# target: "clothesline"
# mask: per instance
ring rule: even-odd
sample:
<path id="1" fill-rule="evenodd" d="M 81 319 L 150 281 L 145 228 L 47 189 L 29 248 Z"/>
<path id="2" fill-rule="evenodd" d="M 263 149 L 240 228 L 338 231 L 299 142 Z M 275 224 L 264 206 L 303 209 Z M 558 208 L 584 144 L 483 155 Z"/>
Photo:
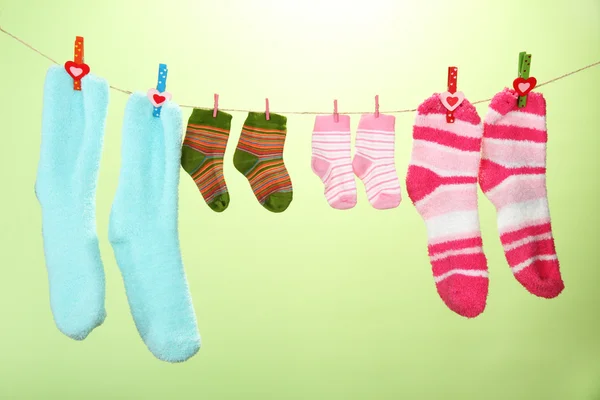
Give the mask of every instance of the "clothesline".
<path id="1" fill-rule="evenodd" d="M 537 83 L 536 88 L 555 82 L 598 65 L 600 65 L 600 61 L 598 61 L 593 63 L 538 84 Z M 60 65 L 57 61 L 34 47 L 20 38 L 5 30 L 0 25 L 0 31 L 55 64 Z M 314 115 L 327 114 L 331 111 L 322 112 L 310 111 L 270 111 L 272 112 L 281 114 L 304 115 Z M 390 114 L 398 114 L 418 111 L 415 107 L 410 109 L 405 109 L 385 111 L 380 111 L 381 113 Z M 227 112 L 244 112 L 244 113 L 256 111 L 257 110 L 228 108 L 219 108 L 219 110 Z M 110 88 L 116 91 L 129 95 L 133 93 L 132 91 L 110 85 Z M 340 114 L 345 114 L 349 115 L 354 114 L 362 114 L 371 112 L 371 110 L 367 111 L 362 111 L 340 112 Z M 180 104 L 180 107 L 185 108 L 206 108 L 206 107 L 191 105 Z M 491 98 L 484 99 L 475 101 L 471 104 L 476 104 L 488 102 Z"/>

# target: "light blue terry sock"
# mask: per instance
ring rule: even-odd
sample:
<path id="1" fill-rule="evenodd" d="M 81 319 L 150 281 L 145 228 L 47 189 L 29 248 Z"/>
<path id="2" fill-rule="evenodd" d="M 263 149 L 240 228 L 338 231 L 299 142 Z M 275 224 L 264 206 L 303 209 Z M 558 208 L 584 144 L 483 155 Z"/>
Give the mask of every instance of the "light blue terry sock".
<path id="1" fill-rule="evenodd" d="M 183 124 L 179 106 L 171 102 L 164 103 L 159 117 L 153 117 L 153 106 L 144 93 L 134 93 L 130 97 L 126 106 L 122 137 L 121 166 L 118 187 L 112 207 L 109 226 L 109 239 L 122 274 L 129 303 L 137 329 L 148 348 L 159 359 L 171 362 L 184 361 L 196 354 L 200 347 L 200 336 L 180 252 L 177 221 L 178 203 L 178 191 Z"/>
<path id="2" fill-rule="evenodd" d="M 82 91 L 73 90 L 73 80 L 61 66 L 52 66 L 48 70 L 44 87 L 41 148 L 35 187 L 35 192 L 41 206 L 43 243 L 49 282 L 50 304 L 55 322 L 60 331 L 74 339 L 81 340 L 105 320 L 105 280 L 96 231 L 95 202 L 98 173 L 108 104 L 109 88 L 105 80 L 88 73 L 82 80 Z"/>

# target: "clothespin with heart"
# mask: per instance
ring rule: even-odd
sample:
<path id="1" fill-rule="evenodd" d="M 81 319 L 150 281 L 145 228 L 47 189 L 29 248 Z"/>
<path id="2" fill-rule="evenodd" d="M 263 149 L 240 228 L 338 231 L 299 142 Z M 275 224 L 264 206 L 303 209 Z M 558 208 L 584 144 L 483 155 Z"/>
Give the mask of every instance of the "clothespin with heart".
<path id="1" fill-rule="evenodd" d="M 74 90 L 81 91 L 81 79 L 85 76 L 90 72 L 90 67 L 84 63 L 84 41 L 83 37 L 77 36 L 75 41 L 74 48 L 74 61 L 67 61 L 64 66 L 67 73 L 72 77 L 74 82 L 73 85 Z"/>
<path id="2" fill-rule="evenodd" d="M 446 115 L 446 123 L 454 123 L 455 119 L 453 112 L 457 109 L 464 100 L 464 94 L 461 92 L 456 90 L 457 88 L 457 67 L 452 66 L 448 68 L 448 91 L 440 94 L 440 100 L 444 106 L 447 110 Z"/>
<path id="3" fill-rule="evenodd" d="M 160 114 L 162 106 L 165 102 L 171 100 L 172 97 L 170 93 L 166 91 L 166 83 L 168 70 L 166 64 L 159 64 L 158 80 L 157 84 L 156 89 L 152 88 L 148 90 L 147 95 L 150 101 L 154 107 L 153 110 L 153 117 L 160 117 Z"/>
<path id="4" fill-rule="evenodd" d="M 537 82 L 536 78 L 529 76 L 530 72 L 531 58 L 531 54 L 527 54 L 526 52 L 522 52 L 519 54 L 518 77 L 513 82 L 513 87 L 519 96 L 518 99 L 518 107 L 521 108 L 525 107 L 527 103 L 527 94 L 536 86 Z"/>

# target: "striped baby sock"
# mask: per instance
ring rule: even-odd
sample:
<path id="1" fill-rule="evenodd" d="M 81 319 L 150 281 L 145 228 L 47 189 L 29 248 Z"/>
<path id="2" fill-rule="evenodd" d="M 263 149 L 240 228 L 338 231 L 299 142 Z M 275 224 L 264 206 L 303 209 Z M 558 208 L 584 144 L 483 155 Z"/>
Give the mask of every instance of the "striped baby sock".
<path id="1" fill-rule="evenodd" d="M 494 96 L 485 120 L 481 163 L 479 175 L 480 185 L 486 196 L 494 205 L 497 211 L 498 227 L 506 258 L 516 278 L 529 292 L 540 297 L 551 298 L 558 296 L 564 288 L 552 234 L 549 209 L 546 190 L 546 144 L 547 140 L 546 117 L 546 103 L 542 94 L 529 92 L 525 108 L 517 108 L 517 93 L 513 90 L 506 89 Z"/>
<path id="2" fill-rule="evenodd" d="M 250 112 L 244 124 L 241 135 L 234 156 L 234 165 L 236 169 L 246 176 L 256 197 L 261 205 L 271 212 L 282 212 L 287 209 L 293 198 L 292 184 L 283 160 L 283 151 L 286 135 L 286 125 L 287 117 L 271 113 L 268 121 L 265 113 Z"/>
<path id="3" fill-rule="evenodd" d="M 446 123 L 446 110 L 440 101 L 439 95 L 435 94 L 419 106 L 413 130 L 413 147 L 406 182 L 408 194 L 426 224 L 428 239 L 428 250 L 438 293 L 447 306 L 456 313 L 469 318 L 475 317 L 484 311 L 488 290 L 487 260 L 483 252 L 477 205 L 477 176 L 479 167 L 482 130 L 481 121 L 473 105 L 466 100 L 454 111 L 455 123 Z"/>
<path id="4" fill-rule="evenodd" d="M 351 144 L 350 117 L 346 115 L 339 115 L 337 123 L 332 115 L 316 116 L 312 137 L 312 159 L 311 164 L 313 172 L 320 177 L 324 184 L 324 192 L 329 205 L 336 209 L 350 209 L 356 205 L 357 198 L 355 178 L 353 174 L 351 158 Z"/>
<path id="5" fill-rule="evenodd" d="M 394 155 L 395 131 L 395 116 L 381 114 L 376 118 L 374 114 L 363 114 L 357 130 L 356 146 L 357 151 L 352 162 L 354 173 L 363 181 L 370 204 L 377 209 L 388 209 L 397 207 L 401 200 L 400 184 L 396 173 Z"/>
<path id="6" fill-rule="evenodd" d="M 222 112 L 218 112 L 216 117 L 213 117 L 213 110 L 194 109 L 189 119 L 182 150 L 181 164 L 185 171 L 193 178 L 205 201 L 213 211 L 222 212 L 228 207 L 230 199 L 223 173 L 223 160 L 231 125 L 232 115 Z"/>

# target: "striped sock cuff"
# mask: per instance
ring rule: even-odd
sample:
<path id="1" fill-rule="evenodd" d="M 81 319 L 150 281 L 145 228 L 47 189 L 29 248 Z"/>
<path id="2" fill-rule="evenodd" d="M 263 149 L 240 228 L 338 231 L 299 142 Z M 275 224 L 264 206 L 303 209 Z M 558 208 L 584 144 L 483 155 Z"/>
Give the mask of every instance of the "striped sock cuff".
<path id="1" fill-rule="evenodd" d="M 229 131 L 231 127 L 232 115 L 218 110 L 217 116 L 213 117 L 213 109 L 204 109 L 194 108 L 188 120 L 188 124 L 201 125 L 219 128 L 224 130 Z"/>
<path id="2" fill-rule="evenodd" d="M 286 129 L 287 117 L 274 113 L 270 113 L 268 121 L 266 118 L 266 113 L 253 112 L 249 112 L 249 113 L 244 123 L 244 126 L 256 128 L 267 131 L 275 130 L 277 134 L 286 134 Z"/>
<path id="3" fill-rule="evenodd" d="M 364 132 L 371 133 L 375 130 L 378 134 L 380 131 L 395 133 L 395 116 L 391 115 L 381 114 L 377 117 L 373 114 L 362 114 L 357 128 L 357 132 L 361 131 Z"/>

